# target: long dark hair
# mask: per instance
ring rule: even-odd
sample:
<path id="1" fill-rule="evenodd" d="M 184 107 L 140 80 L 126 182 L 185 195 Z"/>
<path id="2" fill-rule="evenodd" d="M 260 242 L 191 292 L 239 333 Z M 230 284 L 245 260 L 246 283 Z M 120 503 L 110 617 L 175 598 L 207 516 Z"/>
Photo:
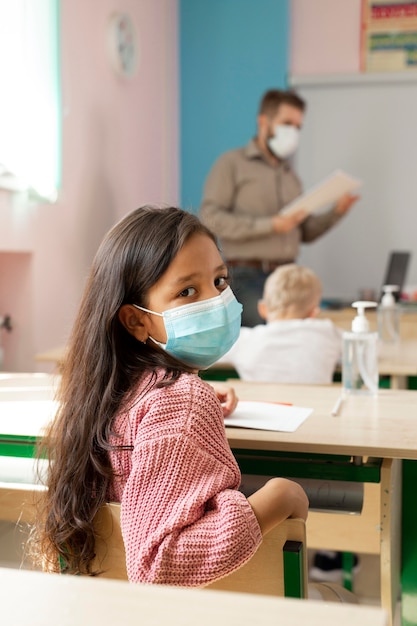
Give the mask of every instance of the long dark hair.
<path id="1" fill-rule="evenodd" d="M 136 382 L 147 372 L 153 372 L 159 367 L 165 370 L 164 384 L 168 384 L 190 368 L 171 357 L 150 341 L 144 345 L 129 334 L 117 317 L 121 305 L 134 303 L 146 307 L 148 289 L 158 281 L 189 237 L 196 233 L 206 234 L 215 242 L 214 235 L 193 215 L 176 207 L 164 208 L 145 206 L 132 212 L 114 226 L 105 237 L 95 256 L 72 333 L 63 369 L 59 395 L 59 410 L 42 444 L 39 454 L 49 459 L 47 482 L 48 487 L 31 540 L 31 551 L 47 571 L 67 571 L 71 573 L 93 574 L 94 542 L 93 518 L 104 501 L 114 477 L 108 453 L 113 418 L 122 405 L 129 401 Z"/>

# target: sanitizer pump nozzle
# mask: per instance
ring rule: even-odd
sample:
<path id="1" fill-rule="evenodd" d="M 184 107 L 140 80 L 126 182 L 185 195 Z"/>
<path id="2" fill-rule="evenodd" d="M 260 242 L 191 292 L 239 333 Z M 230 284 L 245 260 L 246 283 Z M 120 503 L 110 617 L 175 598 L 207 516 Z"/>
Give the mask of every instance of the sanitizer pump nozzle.
<path id="1" fill-rule="evenodd" d="M 373 308 L 377 307 L 377 303 L 372 301 L 356 301 L 351 306 L 357 309 L 357 314 L 352 322 L 352 331 L 343 333 L 342 381 L 344 390 L 354 393 L 366 393 L 376 395 L 378 390 L 378 360 L 377 347 L 378 333 L 369 331 L 369 321 L 366 317 L 365 312 L 367 308 Z"/>
<path id="2" fill-rule="evenodd" d="M 365 314 L 366 308 L 376 307 L 378 303 L 371 301 L 357 301 L 352 303 L 352 307 L 357 309 L 357 313 L 356 317 L 352 320 L 352 332 L 358 333 L 367 332 L 369 331 L 369 322 Z"/>
<path id="3" fill-rule="evenodd" d="M 392 307 L 396 306 L 396 300 L 393 294 L 398 291 L 399 291 L 399 286 L 397 285 L 384 285 L 382 289 L 383 289 L 383 295 L 381 301 L 381 305 L 383 306 Z"/>
<path id="4" fill-rule="evenodd" d="M 388 343 L 392 344 L 398 342 L 400 337 L 400 309 L 393 294 L 399 290 L 398 285 L 383 285 L 383 295 L 378 310 L 378 333 L 380 338 L 383 343 Z"/>

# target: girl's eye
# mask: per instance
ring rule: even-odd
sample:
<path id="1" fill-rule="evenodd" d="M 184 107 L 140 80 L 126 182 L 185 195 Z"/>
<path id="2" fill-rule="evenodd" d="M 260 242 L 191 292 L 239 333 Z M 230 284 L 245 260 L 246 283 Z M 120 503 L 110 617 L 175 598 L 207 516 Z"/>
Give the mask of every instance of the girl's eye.
<path id="1" fill-rule="evenodd" d="M 189 297 L 196 294 L 196 289 L 192 287 L 190 287 L 185 289 L 179 293 L 179 297 Z"/>
<path id="2" fill-rule="evenodd" d="M 215 279 L 215 286 L 221 288 L 226 288 L 228 285 L 228 277 L 224 276 L 222 276 Z"/>

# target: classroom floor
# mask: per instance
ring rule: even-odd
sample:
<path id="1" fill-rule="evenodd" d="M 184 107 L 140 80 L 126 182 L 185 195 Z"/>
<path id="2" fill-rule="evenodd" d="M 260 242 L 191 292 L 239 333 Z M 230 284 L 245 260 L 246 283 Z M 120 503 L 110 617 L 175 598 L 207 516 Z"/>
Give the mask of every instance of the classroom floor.
<path id="1" fill-rule="evenodd" d="M 360 570 L 355 574 L 353 584 L 353 591 L 357 597 L 360 604 L 378 606 L 380 606 L 380 582 L 379 559 L 378 555 L 360 554 Z M 398 604 L 393 626 L 401 626 L 401 615 L 400 604 Z M 309 563 L 312 562 L 314 551 L 309 551 Z"/>

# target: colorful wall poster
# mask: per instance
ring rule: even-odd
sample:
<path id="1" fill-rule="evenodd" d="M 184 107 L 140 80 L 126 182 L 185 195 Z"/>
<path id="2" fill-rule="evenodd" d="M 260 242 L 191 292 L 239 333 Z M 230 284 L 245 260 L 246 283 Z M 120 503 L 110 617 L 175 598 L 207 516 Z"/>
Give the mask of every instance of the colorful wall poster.
<path id="1" fill-rule="evenodd" d="M 388 71 L 397 72 L 413 70 L 417 72 L 417 0 L 362 0 L 361 64 L 361 70 L 365 72 L 371 72 Z"/>

